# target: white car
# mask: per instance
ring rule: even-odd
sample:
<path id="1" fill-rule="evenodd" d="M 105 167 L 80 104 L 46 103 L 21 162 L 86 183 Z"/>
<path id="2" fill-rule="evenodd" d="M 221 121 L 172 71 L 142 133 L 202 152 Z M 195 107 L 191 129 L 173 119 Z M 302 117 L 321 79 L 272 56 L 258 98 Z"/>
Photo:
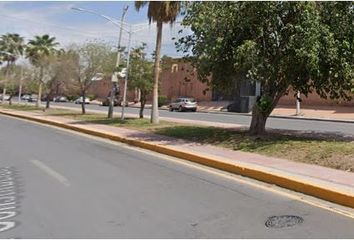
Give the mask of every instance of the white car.
<path id="1" fill-rule="evenodd" d="M 83 97 L 82 96 L 78 98 L 73 102 L 76 104 L 82 104 L 83 102 Z M 85 104 L 90 104 L 90 99 L 87 97 L 85 97 Z"/>
<path id="2" fill-rule="evenodd" d="M 10 97 L 10 95 L 4 95 L 4 102 L 5 101 L 9 101 Z M 2 101 L 3 99 L 3 97 L 1 93 L 0 95 L 0 101 Z"/>
<path id="3" fill-rule="evenodd" d="M 174 101 L 170 103 L 169 107 L 169 111 L 171 111 L 178 110 L 179 112 L 186 111 L 191 111 L 196 112 L 197 110 L 197 103 L 194 98 L 183 97 L 179 97 L 181 98 L 178 98 Z"/>

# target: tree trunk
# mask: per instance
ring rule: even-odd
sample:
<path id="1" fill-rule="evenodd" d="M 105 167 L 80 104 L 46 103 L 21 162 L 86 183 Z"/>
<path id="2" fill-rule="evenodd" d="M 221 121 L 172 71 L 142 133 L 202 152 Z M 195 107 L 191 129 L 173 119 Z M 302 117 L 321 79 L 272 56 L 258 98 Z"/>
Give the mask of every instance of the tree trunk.
<path id="1" fill-rule="evenodd" d="M 43 68 L 41 65 L 40 70 L 40 76 L 39 83 L 40 81 L 38 92 L 38 98 L 36 103 L 36 107 L 39 107 L 41 103 L 42 88 L 43 82 L 42 84 L 43 74 Z"/>
<path id="2" fill-rule="evenodd" d="M 12 94 L 10 94 L 9 101 L 9 105 L 12 105 Z"/>
<path id="3" fill-rule="evenodd" d="M 2 99 L 1 98 L 2 103 L 6 102 L 4 101 L 6 93 L 6 88 L 4 85 Z"/>
<path id="4" fill-rule="evenodd" d="M 253 109 L 252 114 L 252 118 L 250 127 L 249 132 L 252 135 L 263 135 L 265 132 L 265 128 L 267 119 L 269 115 L 269 114 L 259 111 L 257 106 L 254 106 Z"/>
<path id="5" fill-rule="evenodd" d="M 40 81 L 38 92 L 38 98 L 36 103 L 36 107 L 39 107 L 41 103 L 42 88 L 43 83 L 41 82 Z"/>
<path id="6" fill-rule="evenodd" d="M 53 94 L 52 85 L 48 86 L 50 87 L 50 90 L 48 94 L 47 92 L 46 105 L 46 109 L 49 109 L 50 107 L 50 99 L 52 98 Z"/>
<path id="7" fill-rule="evenodd" d="M 86 96 L 85 97 L 86 92 L 84 91 L 82 91 L 82 101 L 81 106 L 82 110 L 82 114 L 86 114 L 85 104 L 85 100 Z"/>
<path id="8" fill-rule="evenodd" d="M 156 46 L 155 53 L 154 74 L 154 79 L 153 94 L 152 105 L 151 116 L 151 120 L 150 122 L 154 124 L 158 124 L 159 122 L 158 101 L 158 88 L 159 84 L 160 60 L 160 55 L 162 36 L 162 29 L 163 25 L 162 21 L 158 21 L 157 24 L 157 31 Z"/>
<path id="9" fill-rule="evenodd" d="M 139 118 L 144 118 L 144 117 L 143 113 L 146 102 L 146 95 L 144 91 L 141 91 L 140 100 L 140 105 L 141 103 L 139 114 Z"/>
<path id="10" fill-rule="evenodd" d="M 49 109 L 50 107 L 50 103 L 49 96 L 47 96 L 46 103 L 46 109 Z"/>

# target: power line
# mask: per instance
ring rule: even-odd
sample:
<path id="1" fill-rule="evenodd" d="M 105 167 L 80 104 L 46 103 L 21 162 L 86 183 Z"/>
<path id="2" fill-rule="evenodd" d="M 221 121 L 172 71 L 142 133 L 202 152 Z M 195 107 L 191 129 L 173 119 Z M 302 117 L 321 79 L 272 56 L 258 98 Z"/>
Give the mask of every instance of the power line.
<path id="1" fill-rule="evenodd" d="M 91 37 L 97 37 L 97 35 L 102 35 L 102 32 L 91 32 L 79 30 L 75 28 L 68 27 L 55 24 L 47 23 L 43 22 L 39 22 L 32 20 L 27 19 L 9 15 L 4 14 L 0 13 L 0 17 L 1 16 L 8 18 L 6 20 L 8 21 L 14 19 L 25 21 L 26 24 L 31 23 L 38 25 L 44 25 L 48 26 L 62 29 L 73 32 L 78 33 L 79 33 L 90 36 Z M 106 33 L 111 33 L 113 38 L 114 38 L 116 33 L 106 31 Z"/>

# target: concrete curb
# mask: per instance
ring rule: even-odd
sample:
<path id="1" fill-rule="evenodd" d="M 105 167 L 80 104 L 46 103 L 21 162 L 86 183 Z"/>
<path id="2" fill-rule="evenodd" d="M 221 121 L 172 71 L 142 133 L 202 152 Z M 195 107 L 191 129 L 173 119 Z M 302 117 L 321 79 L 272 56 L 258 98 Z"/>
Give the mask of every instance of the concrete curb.
<path id="1" fill-rule="evenodd" d="M 240 175 L 289 189 L 319 198 L 349 207 L 354 208 L 354 194 L 343 192 L 313 183 L 293 178 L 283 175 L 268 172 L 247 166 L 238 165 L 225 162 L 216 158 L 201 156 L 195 154 L 177 150 L 169 147 L 153 144 L 148 142 L 111 135 L 109 134 L 61 123 L 55 121 L 36 118 L 16 113 L 12 113 L 0 110 L 0 114 L 24 119 L 75 131 L 124 143 L 134 146 L 164 154 L 174 157 L 179 158 L 228 172 Z"/>

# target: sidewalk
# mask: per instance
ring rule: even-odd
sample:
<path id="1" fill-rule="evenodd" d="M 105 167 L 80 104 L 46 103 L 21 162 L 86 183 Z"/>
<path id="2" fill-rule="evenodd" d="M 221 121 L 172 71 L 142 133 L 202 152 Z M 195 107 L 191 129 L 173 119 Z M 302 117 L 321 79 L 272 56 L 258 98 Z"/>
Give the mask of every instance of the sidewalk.
<path id="1" fill-rule="evenodd" d="M 273 117 L 282 117 L 291 118 L 310 119 L 329 120 L 346 121 L 354 121 L 354 107 L 336 106 L 302 106 L 300 116 L 296 116 L 296 108 L 294 104 L 294 106 L 282 105 L 278 105 L 273 111 L 271 115 Z M 209 101 L 207 102 L 198 102 L 198 112 L 210 112 L 214 113 L 227 112 L 225 108 L 229 103 L 228 101 L 224 101 L 214 102 Z M 128 106 L 135 107 L 140 107 L 140 103 L 132 104 Z M 147 104 L 146 107 L 151 108 L 151 104 Z M 168 109 L 165 105 L 160 109 Z M 250 113 L 243 113 L 243 115 L 250 115 Z M 241 114 L 239 113 L 229 113 L 232 114 Z"/>
<path id="2" fill-rule="evenodd" d="M 0 113 L 28 119 L 77 131 L 122 142 L 139 147 L 195 162 L 211 167 L 249 177 L 303 193 L 354 208 L 354 173 L 337 170 L 314 165 L 310 165 L 276 158 L 262 156 L 257 154 L 234 151 L 209 145 L 204 145 L 177 139 L 148 133 L 140 131 L 84 122 L 80 122 L 66 118 L 54 116 L 45 116 L 37 112 L 15 111 L 1 108 Z"/>

